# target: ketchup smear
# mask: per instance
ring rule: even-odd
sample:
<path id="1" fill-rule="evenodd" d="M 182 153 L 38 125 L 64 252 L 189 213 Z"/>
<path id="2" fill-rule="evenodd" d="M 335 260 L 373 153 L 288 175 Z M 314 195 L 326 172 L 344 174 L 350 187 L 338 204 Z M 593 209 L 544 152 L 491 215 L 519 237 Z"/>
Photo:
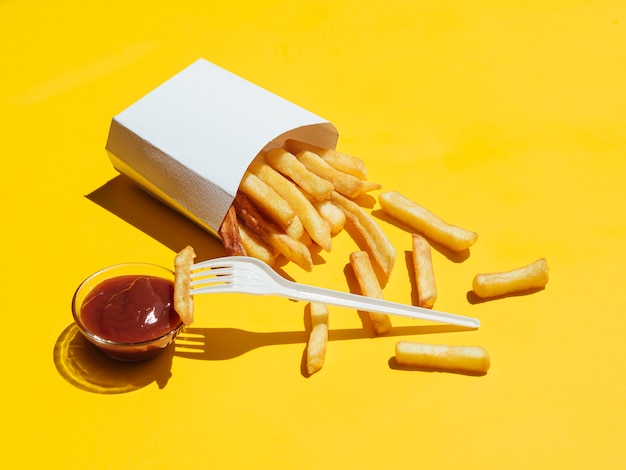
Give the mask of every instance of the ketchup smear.
<path id="1" fill-rule="evenodd" d="M 86 328 L 99 337 L 116 342 L 140 342 L 152 340 L 166 334 L 180 324 L 180 319 L 174 308 L 173 296 L 174 286 L 172 282 L 166 279 L 150 276 L 127 275 L 115 277 L 104 281 L 97 285 L 86 297 L 81 307 L 81 320 Z"/>

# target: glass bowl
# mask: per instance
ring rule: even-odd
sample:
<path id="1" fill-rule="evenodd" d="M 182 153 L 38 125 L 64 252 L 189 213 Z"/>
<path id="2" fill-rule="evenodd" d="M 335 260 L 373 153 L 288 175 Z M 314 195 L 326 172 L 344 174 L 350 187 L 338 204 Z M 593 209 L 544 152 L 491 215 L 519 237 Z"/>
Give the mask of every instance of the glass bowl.
<path id="1" fill-rule="evenodd" d="M 171 282 L 173 291 L 174 274 L 171 270 L 158 265 L 146 263 L 124 263 L 105 268 L 91 275 L 80 284 L 75 293 L 72 300 L 72 315 L 77 326 L 85 338 L 110 357 L 125 361 L 138 361 L 148 359 L 157 355 L 171 344 L 183 327 L 182 321 L 178 318 L 174 321 L 170 321 L 166 330 L 161 330 L 157 336 L 135 341 L 122 340 L 118 338 L 110 339 L 104 336 L 115 336 L 115 334 L 105 335 L 101 333 L 97 334 L 88 327 L 83 316 L 83 304 L 88 295 L 103 282 L 116 278 L 130 276 L 165 279 Z M 133 313 L 128 316 L 113 320 L 125 324 L 128 328 L 128 322 L 132 322 Z M 104 311 L 95 313 L 105 315 Z M 130 328 L 141 328 L 136 325 Z"/>

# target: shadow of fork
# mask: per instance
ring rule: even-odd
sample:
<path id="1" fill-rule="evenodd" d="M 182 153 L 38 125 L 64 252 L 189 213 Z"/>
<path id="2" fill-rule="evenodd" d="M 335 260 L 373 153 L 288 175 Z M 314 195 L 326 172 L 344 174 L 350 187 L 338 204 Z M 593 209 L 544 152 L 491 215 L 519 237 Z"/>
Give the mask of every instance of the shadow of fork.
<path id="1" fill-rule="evenodd" d="M 193 359 L 214 361 L 232 359 L 258 348 L 286 344 L 306 344 L 309 336 L 309 328 L 297 331 L 257 332 L 228 327 L 204 328 L 188 327 L 179 334 L 175 341 L 175 356 Z M 443 324 L 434 324 L 432 325 L 396 326 L 384 337 L 408 336 L 452 332 L 475 331 L 472 329 L 458 326 Z M 371 328 L 349 328 L 347 329 L 330 329 L 328 339 L 330 341 L 339 341 L 365 339 L 370 339 L 377 336 Z"/>

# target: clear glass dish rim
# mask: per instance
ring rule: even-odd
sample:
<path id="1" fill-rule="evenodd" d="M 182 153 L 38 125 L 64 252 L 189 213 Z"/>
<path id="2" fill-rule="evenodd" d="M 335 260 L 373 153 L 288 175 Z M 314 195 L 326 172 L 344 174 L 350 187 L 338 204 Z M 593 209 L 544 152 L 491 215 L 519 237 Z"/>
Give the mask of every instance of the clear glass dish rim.
<path id="1" fill-rule="evenodd" d="M 101 269 L 93 273 L 83 280 L 76 289 L 72 297 L 71 306 L 73 319 L 80 331 L 99 344 L 113 347 L 124 348 L 142 346 L 147 346 L 164 340 L 178 333 L 184 326 L 182 319 L 174 328 L 163 335 L 152 339 L 138 342 L 119 342 L 103 338 L 93 333 L 85 327 L 80 318 L 78 311 L 81 307 L 76 305 L 77 298 L 80 291 L 83 287 L 94 278 L 110 270 L 120 267 L 145 266 L 143 267 L 158 268 L 167 271 L 173 275 L 175 273 L 168 268 L 154 263 L 140 262 L 125 262 L 112 265 Z"/>

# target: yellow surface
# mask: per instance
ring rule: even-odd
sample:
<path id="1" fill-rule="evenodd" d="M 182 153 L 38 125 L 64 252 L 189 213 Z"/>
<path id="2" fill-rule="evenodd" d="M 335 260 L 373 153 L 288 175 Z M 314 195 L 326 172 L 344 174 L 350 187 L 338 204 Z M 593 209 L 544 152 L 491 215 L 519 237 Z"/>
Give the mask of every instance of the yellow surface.
<path id="1" fill-rule="evenodd" d="M 619 468 L 626 462 L 626 377 L 624 363 L 626 244 L 626 7 L 623 1 L 464 2 L 364 1 L 154 2 L 53 2 L 0 1 L 0 122 L 2 162 L 4 337 L 1 343 L 2 465 L 9 468 Z M 89 349 L 71 326 L 70 299 L 77 284 L 93 271 L 118 262 L 136 260 L 171 265 L 175 251 L 191 242 L 202 258 L 224 254 L 213 238 L 118 177 L 103 149 L 111 117 L 201 56 L 333 121 L 340 131 L 339 149 L 366 159 L 372 179 L 411 196 L 447 220 L 481 233 L 467 258 L 433 251 L 439 294 L 436 308 L 482 319 L 480 330 L 462 332 L 404 319 L 394 319 L 395 331 L 376 339 L 355 312 L 333 309 L 326 365 L 318 374 L 306 378 L 301 371 L 306 337 L 302 304 L 280 299 L 215 296 L 201 301 L 186 340 L 152 362 L 139 365 L 112 364 Z M 391 361 L 396 341 L 407 339 L 436 343 L 480 345 L 490 352 L 492 365 L 486 376 L 400 370 Z M 474 273 L 518 267 L 540 257 L 548 258 L 551 279 L 545 291 L 476 303 L 468 293 Z M 312 275 L 288 265 L 284 271 L 299 281 L 345 290 L 355 286 L 344 270 L 354 243 L 344 234 L 336 238 L 332 255 L 322 255 Z M 412 301 L 406 259 L 410 236 L 381 219 L 400 256 L 384 295 L 393 301 Z"/>

